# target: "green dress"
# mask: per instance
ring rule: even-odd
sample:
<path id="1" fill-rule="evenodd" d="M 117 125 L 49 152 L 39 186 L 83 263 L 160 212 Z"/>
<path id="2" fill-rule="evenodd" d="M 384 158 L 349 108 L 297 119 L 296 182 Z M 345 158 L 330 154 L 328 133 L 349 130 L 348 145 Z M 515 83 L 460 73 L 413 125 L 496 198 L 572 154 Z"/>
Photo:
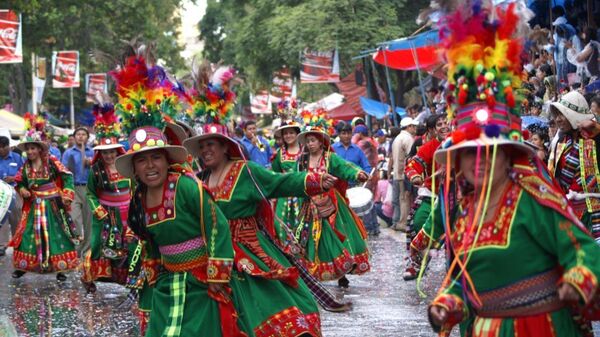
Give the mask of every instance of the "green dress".
<path id="1" fill-rule="evenodd" d="M 104 167 L 103 161 L 97 161 L 91 168 L 88 178 L 87 191 L 88 204 L 93 214 L 92 220 L 91 249 L 84 253 L 82 268 L 84 282 L 92 282 L 96 280 L 110 281 L 125 285 L 127 277 L 129 243 L 133 238 L 127 226 L 127 216 L 131 197 L 130 180 L 121 176 L 117 172 L 109 173 Z"/>
<path id="2" fill-rule="evenodd" d="M 147 260 L 161 263 L 145 266 L 144 272 L 149 274 L 144 277 L 152 287 L 152 307 L 145 337 L 164 336 L 240 336 L 239 332 L 225 335 L 225 331 L 237 330 L 236 314 L 232 301 L 212 293 L 208 289 L 208 283 L 229 283 L 233 261 L 233 252 L 231 236 L 226 219 L 206 192 L 199 181 L 184 171 L 180 172 L 169 171 L 164 187 L 162 203 L 154 207 L 146 207 L 143 186 L 137 189 L 131 204 L 129 220 L 131 228 L 147 242 Z"/>
<path id="3" fill-rule="evenodd" d="M 302 205 L 299 224 L 295 230 L 296 239 L 304 249 L 305 257 L 311 273 L 317 278 L 324 281 L 339 279 L 348 273 L 361 274 L 370 270 L 369 255 L 366 239 L 366 232 L 360 218 L 350 209 L 344 195 L 348 181 L 355 181 L 361 169 L 332 152 L 326 152 L 319 163 L 319 167 L 312 167 L 307 171 L 318 174 L 328 173 L 340 179 L 336 188 L 311 198 L 306 198 Z M 333 201 L 334 210 L 332 214 L 326 217 L 321 216 L 315 203 L 316 198 Z M 300 163 L 301 170 L 306 171 L 306 163 Z"/>
<path id="4" fill-rule="evenodd" d="M 221 184 L 210 191 L 214 199 L 229 221 L 235 250 L 235 266 L 238 272 L 236 281 L 231 284 L 241 321 L 251 327 L 254 337 L 294 337 L 306 334 L 313 336 L 321 336 L 320 318 L 317 305 L 305 283 L 300 277 L 297 270 L 264 232 L 268 232 L 270 236 L 274 236 L 274 231 L 270 226 L 273 221 L 268 219 L 271 209 L 268 199 L 294 196 L 303 197 L 321 192 L 319 176 L 303 173 L 277 174 L 253 162 L 240 161 L 234 161 Z"/>
<path id="5" fill-rule="evenodd" d="M 571 284 L 581 295 L 584 303 L 589 303 L 598 287 L 598 278 L 600 274 L 600 248 L 589 235 L 574 215 L 563 195 L 539 176 L 523 171 L 514 176 L 504 191 L 493 222 L 485 223 L 479 228 L 471 225 L 468 207 L 475 203 L 473 194 L 467 195 L 455 206 L 444 206 L 457 211 L 452 212 L 451 230 L 448 236 L 452 254 L 464 262 L 468 259 L 465 277 L 457 277 L 457 269 L 451 272 L 450 281 L 442 285 L 441 291 L 432 304 L 448 308 L 448 321 L 441 329 L 444 336 L 451 330 L 453 325 L 461 323 L 462 335 L 479 337 L 488 336 L 502 337 L 525 336 L 584 336 L 567 305 L 558 299 L 557 286 L 564 282 Z M 430 238 L 440 237 L 440 225 L 433 225 Z M 443 216 L 439 206 L 434 216 Z"/>
<path id="6" fill-rule="evenodd" d="M 296 228 L 301 204 L 302 202 L 302 198 L 293 196 L 295 197 L 277 198 L 275 206 L 275 216 L 274 227 L 277 238 L 283 247 L 291 247 L 289 231 L 283 226 L 287 226 L 287 229 L 291 229 Z M 297 171 L 297 160 L 302 150 L 295 154 L 289 153 L 285 147 L 278 148 L 278 150 L 271 164 L 271 168 L 274 172 L 285 173 Z"/>
<path id="7" fill-rule="evenodd" d="M 10 244 L 14 248 L 13 263 L 15 269 L 23 271 L 41 273 L 61 272 L 76 269 L 79 263 L 75 246 L 79 241 L 75 234 L 75 226 L 61 197 L 72 201 L 74 197 L 73 176 L 57 159 L 49 156 L 41 171 L 34 171 L 30 163 L 26 162 L 16 176 L 17 190 L 26 189 L 31 193 L 31 197 L 24 200 L 21 221 Z"/>

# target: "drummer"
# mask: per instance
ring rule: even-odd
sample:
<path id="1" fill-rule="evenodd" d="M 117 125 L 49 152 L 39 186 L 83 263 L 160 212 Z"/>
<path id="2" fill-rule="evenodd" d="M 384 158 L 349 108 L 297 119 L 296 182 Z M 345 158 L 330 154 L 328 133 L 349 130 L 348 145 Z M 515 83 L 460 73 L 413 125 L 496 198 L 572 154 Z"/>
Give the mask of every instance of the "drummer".
<path id="1" fill-rule="evenodd" d="M 337 127 L 339 135 L 340 141 L 333 144 L 333 148 L 337 155 L 350 162 L 355 164 L 361 168 L 366 172 L 371 172 L 372 168 L 377 165 L 377 146 L 373 144 L 372 140 L 368 135 L 368 131 L 366 125 L 357 125 L 353 130 L 351 125 L 342 121 Z M 369 235 L 377 236 L 380 232 L 375 208 L 361 215 L 361 218 Z M 367 188 L 370 190 L 372 195 L 376 193 L 377 181 L 372 178 L 367 184 Z M 352 132 L 358 135 L 357 140 L 357 144 L 352 143 Z"/>
<path id="2" fill-rule="evenodd" d="M 324 281 L 337 279 L 340 287 L 347 288 L 349 284 L 346 274 L 362 274 L 370 270 L 369 257 L 366 241 L 367 236 L 362 221 L 349 207 L 344 198 L 345 192 L 348 182 L 367 181 L 369 177 L 367 173 L 352 163 L 346 161 L 331 151 L 331 140 L 327 131 L 332 129 L 322 116 L 317 115 L 316 118 L 311 118 L 311 125 L 307 126 L 307 130 L 299 134 L 298 139 L 304 150 L 299 159 L 299 170 L 323 173 L 327 172 L 339 178 L 338 182 L 334 188 L 327 192 L 311 198 L 306 198 L 303 202 L 299 216 L 299 225 L 294 231 L 296 238 L 305 251 L 305 256 L 309 270 L 317 279 Z"/>

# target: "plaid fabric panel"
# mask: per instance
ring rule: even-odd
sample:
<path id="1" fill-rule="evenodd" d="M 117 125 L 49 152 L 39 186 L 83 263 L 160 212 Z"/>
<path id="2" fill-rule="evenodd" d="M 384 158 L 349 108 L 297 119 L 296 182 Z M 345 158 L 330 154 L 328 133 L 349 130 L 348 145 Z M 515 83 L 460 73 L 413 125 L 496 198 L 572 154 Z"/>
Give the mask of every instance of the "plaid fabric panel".
<path id="1" fill-rule="evenodd" d="M 181 332 L 181 327 L 183 318 L 185 301 L 185 286 L 187 273 L 174 273 L 170 284 L 172 302 L 169 313 L 168 323 L 163 333 L 163 337 L 179 337 Z"/>

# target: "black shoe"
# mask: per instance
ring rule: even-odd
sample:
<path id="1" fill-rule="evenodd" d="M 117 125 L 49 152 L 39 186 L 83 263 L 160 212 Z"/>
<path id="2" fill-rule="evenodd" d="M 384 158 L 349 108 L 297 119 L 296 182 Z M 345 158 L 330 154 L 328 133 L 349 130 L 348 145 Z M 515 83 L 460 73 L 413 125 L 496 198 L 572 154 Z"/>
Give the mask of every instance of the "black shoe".
<path id="1" fill-rule="evenodd" d="M 22 277 L 26 272 L 24 271 L 19 270 L 15 270 L 12 274 L 12 278 L 17 279 Z"/>
<path id="2" fill-rule="evenodd" d="M 85 289 L 87 294 L 94 294 L 97 290 L 96 286 L 94 282 L 86 282 L 82 281 L 82 283 Z M 57 277 L 58 279 L 58 276 Z"/>
<path id="3" fill-rule="evenodd" d="M 3 256 L 7 255 L 6 254 L 6 249 L 8 248 L 4 247 L 0 247 L 0 257 Z"/>
<path id="4" fill-rule="evenodd" d="M 338 280 L 338 286 L 341 288 L 348 288 L 349 286 L 349 280 L 344 276 Z"/>
<path id="5" fill-rule="evenodd" d="M 66 281 L 67 278 L 66 275 L 60 272 L 59 271 L 56 275 L 56 279 L 61 282 Z"/>

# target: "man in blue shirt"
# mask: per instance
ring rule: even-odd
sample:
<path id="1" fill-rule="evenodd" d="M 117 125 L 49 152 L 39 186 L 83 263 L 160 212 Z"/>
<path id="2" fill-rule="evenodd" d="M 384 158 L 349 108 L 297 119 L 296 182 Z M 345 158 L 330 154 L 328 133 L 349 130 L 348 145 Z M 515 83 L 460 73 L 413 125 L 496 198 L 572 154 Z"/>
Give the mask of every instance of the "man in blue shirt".
<path id="1" fill-rule="evenodd" d="M 71 205 L 71 216 L 76 224 L 79 232 L 83 236 L 83 240 L 78 248 L 80 254 L 87 251 L 90 247 L 92 213 L 87 201 L 87 183 L 89 170 L 93 156 L 93 151 L 87 144 L 89 137 L 89 133 L 87 129 L 81 127 L 76 129 L 74 133 L 75 141 L 75 145 L 65 151 L 62 157 L 62 162 L 73 174 L 75 189 L 75 199 Z"/>
<path id="2" fill-rule="evenodd" d="M 340 141 L 333 144 L 333 148 L 336 154 L 346 160 L 355 164 L 360 167 L 363 171 L 367 172 L 371 172 L 371 166 L 368 161 L 364 153 L 357 145 L 352 143 L 352 127 L 349 123 L 342 122 L 338 125 L 338 129 Z"/>
<path id="3" fill-rule="evenodd" d="M 11 151 L 10 140 L 5 136 L 0 136 L 0 177 L 7 183 L 15 187 L 15 177 L 24 163 L 23 157 L 16 153 Z M 7 218 L 8 226 L 1 225 L 4 227 L 0 229 L 0 256 L 5 255 L 6 246 L 9 240 L 9 229 L 12 236 L 14 235 L 20 219 L 22 204 L 22 199 L 16 192 L 14 203 Z"/>
<path id="4" fill-rule="evenodd" d="M 242 143 L 246 149 L 248 153 L 250 160 L 255 162 L 269 169 L 271 165 L 270 161 L 272 153 L 271 148 L 267 140 L 261 136 L 257 135 L 257 127 L 255 121 L 247 121 L 244 126 L 245 135 L 242 139 Z"/>
<path id="5" fill-rule="evenodd" d="M 350 124 L 342 122 L 343 124 L 338 125 L 338 129 L 340 142 L 336 142 L 333 146 L 334 151 L 342 158 L 357 165 L 366 172 L 371 172 L 372 167 L 363 151 L 357 144 L 352 143 L 353 133 L 352 127 Z M 362 216 L 361 217 L 369 235 L 379 235 L 380 230 L 377 222 L 376 211 L 374 207 L 370 212 Z M 363 127 L 366 134 L 367 128 L 363 125 L 361 125 L 356 128 Z"/>

